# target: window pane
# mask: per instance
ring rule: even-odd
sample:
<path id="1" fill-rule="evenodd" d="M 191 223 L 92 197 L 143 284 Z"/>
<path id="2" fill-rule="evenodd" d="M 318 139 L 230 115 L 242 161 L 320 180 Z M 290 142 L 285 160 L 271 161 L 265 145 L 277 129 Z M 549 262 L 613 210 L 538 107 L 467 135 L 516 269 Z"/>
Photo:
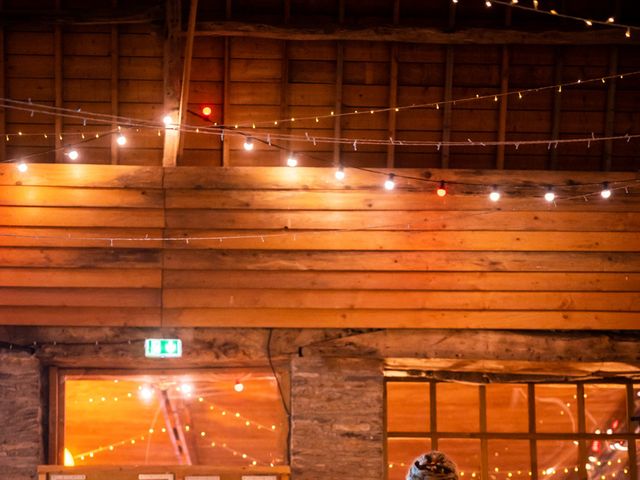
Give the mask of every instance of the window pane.
<path id="1" fill-rule="evenodd" d="M 571 441 L 539 441 L 537 444 L 537 455 L 539 478 L 542 479 L 565 480 L 579 480 L 578 463 L 578 447 L 577 442 Z"/>
<path id="2" fill-rule="evenodd" d="M 239 372 L 231 374 L 200 372 L 189 375 L 160 375 L 67 377 L 65 381 L 65 446 L 76 465 L 123 464 L 173 464 L 186 463 L 186 454 L 193 464 L 222 464 L 234 466 L 281 464 L 285 462 L 285 450 L 288 427 L 275 380 L 270 373 L 244 372 L 241 376 L 244 389 L 241 393 L 233 390 Z M 176 445 L 180 446 L 184 453 L 181 457 Z"/>
<path id="3" fill-rule="evenodd" d="M 527 385 L 492 384 L 486 386 L 487 406 L 487 428 L 489 432 L 528 432 L 528 420 Z"/>
<path id="4" fill-rule="evenodd" d="M 473 439 L 457 439 L 448 438 L 444 439 L 440 439 L 438 443 L 438 450 L 447 454 L 457 465 L 460 478 L 480 478 L 481 470 L 481 460 L 480 441 Z"/>
<path id="5" fill-rule="evenodd" d="M 600 480 L 603 478 L 610 479 L 623 479 L 628 478 L 629 463 L 627 449 L 627 442 L 619 439 L 613 439 L 607 438 L 589 443 L 588 450 L 588 456 L 587 471 L 589 479 Z"/>
<path id="6" fill-rule="evenodd" d="M 488 464 L 490 477 L 501 478 L 521 478 L 528 477 L 528 473 L 531 469 L 531 460 L 529 442 L 518 440 L 488 440 Z"/>
<path id="7" fill-rule="evenodd" d="M 389 480 L 404 480 L 409 469 L 415 459 L 427 451 L 431 450 L 431 444 L 429 439 L 418 439 L 390 438 L 387 443 L 388 477 Z"/>
<path id="8" fill-rule="evenodd" d="M 387 430 L 398 432 L 424 432 L 429 430 L 429 383 L 423 382 L 387 382 Z"/>
<path id="9" fill-rule="evenodd" d="M 536 430 L 539 432 L 577 432 L 578 428 L 577 405 L 577 389 L 575 385 L 569 385 L 552 384 L 548 385 L 535 385 L 535 392 L 536 418 Z"/>
<path id="10" fill-rule="evenodd" d="M 437 406 L 437 431 L 456 432 L 479 432 L 479 391 L 477 386 L 449 383 L 438 383 L 436 392 Z"/>
<path id="11" fill-rule="evenodd" d="M 604 433 L 623 432 L 627 432 L 626 411 L 626 385 L 600 384 L 594 384 L 592 385 L 585 385 L 585 416 L 587 432 L 595 432 L 600 431 Z"/>

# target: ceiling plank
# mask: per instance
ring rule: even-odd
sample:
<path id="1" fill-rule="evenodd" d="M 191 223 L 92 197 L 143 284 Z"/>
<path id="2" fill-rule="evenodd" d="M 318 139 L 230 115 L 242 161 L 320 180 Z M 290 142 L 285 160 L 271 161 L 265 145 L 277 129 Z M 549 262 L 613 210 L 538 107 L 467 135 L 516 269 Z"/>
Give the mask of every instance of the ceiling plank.
<path id="1" fill-rule="evenodd" d="M 320 27 L 279 26 L 264 24 L 230 21 L 201 22 L 196 25 L 196 36 L 218 36 L 263 38 L 283 40 L 312 41 L 367 41 L 449 45 L 454 44 L 498 45 L 509 44 L 552 45 L 630 45 L 640 43 L 638 36 L 627 38 L 619 28 L 583 31 L 551 31 L 530 32 L 518 30 L 501 30 L 480 28 L 462 29 L 450 32 L 432 28 L 384 25 L 356 27 L 339 24 L 324 24 Z"/>

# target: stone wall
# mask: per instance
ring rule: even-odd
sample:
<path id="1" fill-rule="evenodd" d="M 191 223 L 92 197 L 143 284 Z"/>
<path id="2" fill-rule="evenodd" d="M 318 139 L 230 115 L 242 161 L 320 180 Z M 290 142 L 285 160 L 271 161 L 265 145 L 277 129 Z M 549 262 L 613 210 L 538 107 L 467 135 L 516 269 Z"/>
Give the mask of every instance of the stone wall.
<path id="1" fill-rule="evenodd" d="M 374 480 L 384 478 L 383 443 L 383 378 L 381 361 L 369 359 L 305 357 L 293 359 L 291 369 L 291 405 L 292 409 L 291 436 L 291 457 L 292 477 L 296 480 L 316 480 L 321 478 L 347 480 Z"/>
<path id="2" fill-rule="evenodd" d="M 36 465 L 43 463 L 43 447 L 41 382 L 40 363 L 35 357 L 23 352 L 0 350 L 0 472 L 2 480 L 24 480 L 36 478 Z"/>

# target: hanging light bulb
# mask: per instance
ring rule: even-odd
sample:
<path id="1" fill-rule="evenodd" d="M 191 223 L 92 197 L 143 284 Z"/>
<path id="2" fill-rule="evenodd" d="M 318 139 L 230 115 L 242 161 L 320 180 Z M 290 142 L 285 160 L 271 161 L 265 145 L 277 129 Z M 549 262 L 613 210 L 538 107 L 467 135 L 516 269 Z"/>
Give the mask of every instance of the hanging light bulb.
<path id="1" fill-rule="evenodd" d="M 240 380 L 236 380 L 235 384 L 234 385 L 234 390 L 239 393 L 243 391 L 244 390 L 244 386 L 242 382 Z"/>
<path id="2" fill-rule="evenodd" d="M 436 192 L 439 197 L 443 197 L 446 196 L 447 193 L 446 186 L 444 181 L 441 181 L 439 186 Z"/>
<path id="3" fill-rule="evenodd" d="M 394 178 L 395 176 L 392 172 L 388 177 L 384 183 L 384 188 L 387 190 L 393 190 L 395 187 L 395 183 Z"/>
<path id="4" fill-rule="evenodd" d="M 64 448 L 64 460 L 63 465 L 66 466 L 71 466 L 71 467 L 75 466 L 75 462 L 73 456 L 68 448 Z"/>
<path id="5" fill-rule="evenodd" d="M 213 111 L 211 106 L 206 105 L 202 107 L 201 112 L 203 116 L 208 117 L 212 114 L 212 110 Z"/>
<path id="6" fill-rule="evenodd" d="M 336 171 L 335 174 L 335 178 L 340 181 L 344 179 L 345 177 L 344 167 L 341 164 Z"/>
<path id="7" fill-rule="evenodd" d="M 173 122 L 172 117 L 169 115 L 165 115 L 163 119 L 163 122 L 167 128 L 168 127 L 171 126 Z"/>
<path id="8" fill-rule="evenodd" d="M 290 167 L 296 167 L 298 164 L 298 162 L 296 158 L 292 153 L 288 158 L 287 161 L 287 165 Z"/>
<path id="9" fill-rule="evenodd" d="M 601 197 L 605 199 L 607 199 L 611 197 L 612 193 L 607 182 L 605 182 L 604 184 L 603 182 L 603 187 L 600 193 Z"/>
<path id="10" fill-rule="evenodd" d="M 490 194 L 489 195 L 490 200 L 494 202 L 496 202 L 500 199 L 501 195 L 497 188 L 497 186 L 494 186 Z"/>
<path id="11" fill-rule="evenodd" d="M 551 187 L 549 187 L 548 191 L 545 193 L 544 198 L 547 202 L 552 202 L 554 201 L 556 196 Z"/>
<path id="12" fill-rule="evenodd" d="M 630 38 L 631 36 L 631 32 L 629 26 L 626 30 L 625 35 L 625 37 Z"/>
<path id="13" fill-rule="evenodd" d="M 143 400 L 147 401 L 151 399 L 153 396 L 153 389 L 148 386 L 144 385 L 140 390 L 140 396 Z"/>
<path id="14" fill-rule="evenodd" d="M 23 161 L 22 161 L 17 164 L 17 168 L 19 172 L 24 173 L 28 170 L 28 164 Z"/>
<path id="15" fill-rule="evenodd" d="M 123 146 L 126 144 L 127 140 L 125 136 L 121 134 L 117 137 L 116 141 L 118 145 Z"/>
<path id="16" fill-rule="evenodd" d="M 539 3 L 539 1 L 537 0 L 533 0 L 533 5 L 534 9 L 538 9 Z"/>
<path id="17" fill-rule="evenodd" d="M 492 5 L 491 1 L 488 0 L 486 1 L 485 2 L 486 7 L 490 8 Z"/>
<path id="18" fill-rule="evenodd" d="M 254 147 L 253 139 L 251 137 L 247 137 L 246 136 L 245 141 L 243 146 L 246 151 L 252 151 Z"/>
<path id="19" fill-rule="evenodd" d="M 67 155 L 69 158 L 69 159 L 74 161 L 78 159 L 79 157 L 79 153 L 74 148 L 67 153 Z"/>

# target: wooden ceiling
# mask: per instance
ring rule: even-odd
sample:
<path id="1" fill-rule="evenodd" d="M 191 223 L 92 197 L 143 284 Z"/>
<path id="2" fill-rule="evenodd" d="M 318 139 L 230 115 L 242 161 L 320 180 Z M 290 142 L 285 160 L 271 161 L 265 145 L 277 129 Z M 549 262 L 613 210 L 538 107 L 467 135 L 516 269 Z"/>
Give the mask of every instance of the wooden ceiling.
<path id="1" fill-rule="evenodd" d="M 634 29 L 629 39 L 621 28 L 593 25 L 495 4 L 488 9 L 481 0 L 440 1 L 398 0 L 289 0 L 165 1 L 123 2 L 119 1 L 1 1 L 0 66 L 0 97 L 69 109 L 71 116 L 45 115 L 38 106 L 0 109 L 0 131 L 9 135 L 0 144 L 0 157 L 5 160 L 27 159 L 32 162 L 71 162 L 64 149 L 79 143 L 80 163 L 143 165 L 281 166 L 291 150 L 297 152 L 301 166 L 328 166 L 342 162 L 346 166 L 390 167 L 603 170 L 636 170 L 640 165 L 640 141 L 597 141 L 555 145 L 554 140 L 639 134 L 640 75 L 599 82 L 600 77 L 640 71 L 639 38 Z M 613 16 L 619 24 L 640 24 L 633 1 L 542 1 L 538 8 L 601 21 Z M 181 123 L 200 128 L 226 125 L 224 141 L 219 134 L 165 132 L 161 120 L 166 113 L 181 117 Z M 551 140 L 537 145 L 447 146 L 446 142 L 464 142 Z M 599 81 L 525 93 L 521 101 L 515 93 L 580 80 Z M 242 132 L 261 139 L 253 152 L 244 152 Z M 129 140 L 121 149 L 110 134 L 120 126 Z M 311 141 L 321 136 L 351 140 L 340 145 Z M 397 140 L 395 145 L 364 145 L 364 139 L 388 140 Z M 198 113 L 204 104 L 214 107 L 208 120 Z M 435 142 L 428 146 L 401 146 L 402 141 Z M 266 135 L 294 135 L 268 144 Z M 488 98 L 465 102 L 445 103 L 478 95 Z M 394 112 L 393 106 L 431 105 Z M 362 115 L 353 113 L 392 107 L 389 111 Z M 310 117 L 274 126 L 275 120 Z M 105 114 L 104 122 L 97 122 L 90 113 Z M 349 116 L 330 116 L 331 111 Z M 130 129 L 129 123 L 145 124 Z"/>

